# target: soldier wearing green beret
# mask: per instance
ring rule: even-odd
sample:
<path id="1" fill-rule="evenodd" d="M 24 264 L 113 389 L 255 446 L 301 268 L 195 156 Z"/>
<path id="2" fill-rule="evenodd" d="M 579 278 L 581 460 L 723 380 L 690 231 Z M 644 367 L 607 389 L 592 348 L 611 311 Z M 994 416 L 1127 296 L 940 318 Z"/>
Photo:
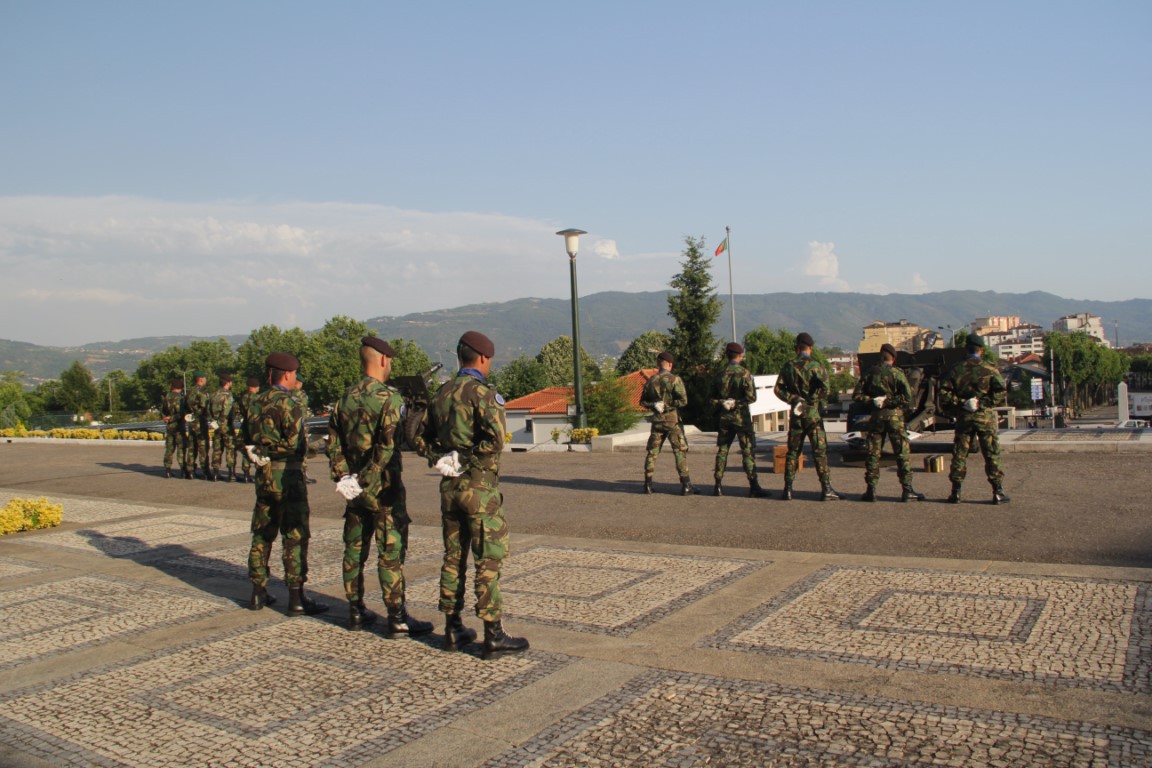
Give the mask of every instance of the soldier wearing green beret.
<path id="1" fill-rule="evenodd" d="M 755 463 L 755 453 L 756 439 L 749 407 L 757 398 L 755 384 L 752 375 L 742 364 L 744 357 L 744 347 L 736 342 L 730 342 L 724 350 L 728 363 L 716 380 L 714 393 L 713 404 L 719 411 L 719 423 L 714 472 L 714 495 L 722 496 L 722 479 L 725 473 L 730 447 L 734 439 L 738 439 L 745 473 L 750 487 L 749 496 L 762 497 L 767 495 L 759 485 Z"/>
<path id="2" fill-rule="evenodd" d="M 187 409 L 186 421 L 190 459 L 190 464 L 194 474 L 197 467 L 201 467 L 203 479 L 210 479 L 209 430 L 208 403 L 209 395 L 206 388 L 207 376 L 203 371 L 195 371 L 193 375 L 194 385 L 186 397 Z"/>
<path id="3" fill-rule="evenodd" d="M 1003 474 L 997 429 L 998 416 L 994 408 L 1006 404 L 1007 389 L 1003 378 L 995 366 L 984 361 L 982 357 L 984 342 L 979 335 L 968 336 L 967 347 L 968 358 L 952 367 L 941 383 L 939 398 L 942 406 L 950 411 L 956 422 L 950 473 L 952 490 L 947 502 L 954 503 L 961 502 L 961 488 L 967 472 L 967 458 L 974 441 L 978 443 L 984 459 L 986 477 L 992 488 L 992 503 L 997 504 L 1007 503 L 1010 499 L 1002 490 Z"/>
<path id="4" fill-rule="evenodd" d="M 220 478 L 222 465 L 226 462 L 229 474 L 227 479 L 231 480 L 235 473 L 235 463 L 231 425 L 229 419 L 233 409 L 232 378 L 230 374 L 220 374 L 220 388 L 209 396 L 207 409 L 208 413 L 208 432 L 212 449 L 210 475 L 209 479 L 215 481 Z"/>
<path id="5" fill-rule="evenodd" d="M 821 410 L 828 395 L 831 374 L 827 367 L 812 356 L 814 341 L 808 333 L 800 333 L 796 338 L 797 357 L 784 366 L 774 388 L 774 396 L 790 405 L 784 484 L 781 499 L 791 500 L 793 483 L 805 437 L 811 445 L 815 467 L 821 483 L 821 501 L 836 500 L 841 496 L 831 487 L 827 456 L 827 441 Z"/>
<path id="6" fill-rule="evenodd" d="M 881 361 L 863 374 L 853 393 L 853 400 L 870 409 L 872 417 L 865 428 L 867 451 L 865 470 L 866 490 L 860 500 L 867 502 L 875 502 L 881 454 L 885 437 L 889 440 L 897 459 L 898 476 L 902 487 L 901 502 L 922 501 L 925 497 L 913 489 L 909 442 L 903 410 L 912 404 L 911 387 L 903 371 L 894 366 L 897 350 L 889 343 L 881 346 Z"/>
<path id="7" fill-rule="evenodd" d="M 646 382 L 639 405 L 652 411 L 650 436 L 647 442 L 644 469 L 644 493 L 653 494 L 653 482 L 656 460 L 666 439 L 672 449 L 676 470 L 681 483 L 681 495 L 692 495 L 697 493 L 691 481 L 687 464 L 688 444 L 681 424 L 679 410 L 689 402 L 683 380 L 671 371 L 676 361 L 671 354 L 665 351 L 657 355 L 658 373 Z"/>
<path id="8" fill-rule="evenodd" d="M 161 415 L 166 426 L 165 433 L 165 450 L 163 462 L 166 477 L 173 478 L 172 469 L 173 458 L 177 458 L 185 480 L 192 477 L 188 462 L 187 439 L 187 426 L 184 418 L 187 412 L 183 379 L 175 379 L 170 382 L 169 392 L 165 394 L 161 404 Z"/>

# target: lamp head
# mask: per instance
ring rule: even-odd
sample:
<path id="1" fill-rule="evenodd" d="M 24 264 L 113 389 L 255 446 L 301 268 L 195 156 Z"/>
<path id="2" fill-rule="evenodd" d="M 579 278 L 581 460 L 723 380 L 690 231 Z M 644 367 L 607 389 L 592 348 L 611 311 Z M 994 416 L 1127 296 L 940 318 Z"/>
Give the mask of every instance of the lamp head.
<path id="1" fill-rule="evenodd" d="M 570 228 L 557 232 L 556 234 L 564 237 L 565 241 L 565 248 L 570 258 L 574 259 L 578 252 L 579 235 L 587 234 L 582 230 Z"/>

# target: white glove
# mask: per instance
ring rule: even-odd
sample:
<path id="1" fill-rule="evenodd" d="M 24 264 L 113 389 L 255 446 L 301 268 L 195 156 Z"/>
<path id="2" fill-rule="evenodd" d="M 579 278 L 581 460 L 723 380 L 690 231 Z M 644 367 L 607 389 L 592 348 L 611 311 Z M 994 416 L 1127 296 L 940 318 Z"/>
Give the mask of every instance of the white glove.
<path id="1" fill-rule="evenodd" d="M 210 429 L 214 431 L 219 429 L 219 423 L 214 420 L 209 422 L 209 425 Z"/>
<path id="2" fill-rule="evenodd" d="M 255 445 L 246 445 L 245 450 L 246 454 L 251 462 L 257 466 L 261 467 L 265 466 L 269 463 L 269 459 L 256 453 Z"/>
<path id="3" fill-rule="evenodd" d="M 184 415 L 184 421 L 189 424 L 194 423 L 195 417 L 190 413 Z"/>
<path id="4" fill-rule="evenodd" d="M 804 400 L 799 400 L 793 407 L 792 412 L 797 416 L 801 416 L 805 410 L 806 404 Z"/>
<path id="5" fill-rule="evenodd" d="M 661 401 L 659 401 L 654 404 L 654 410 L 658 413 L 663 414 L 665 410 L 665 404 Z"/>
<path id="6" fill-rule="evenodd" d="M 963 406 L 966 411 L 973 413 L 980 409 L 979 397 L 972 397 L 963 402 Z"/>
<path id="7" fill-rule="evenodd" d="M 878 409 L 882 409 L 887 399 L 887 395 L 884 395 L 873 398 L 872 402 L 874 406 Z"/>
<path id="8" fill-rule="evenodd" d="M 454 451 L 440 458 L 433 466 L 445 477 L 457 477 L 462 474 L 463 468 L 459 461 L 459 457 L 458 452 Z"/>
<path id="9" fill-rule="evenodd" d="M 735 407 L 735 400 L 731 398 L 722 401 L 722 405 L 725 410 L 730 411 Z"/>
<path id="10" fill-rule="evenodd" d="M 344 475 L 336 485 L 336 492 L 343 496 L 346 500 L 350 501 L 358 497 L 363 493 L 363 489 L 360 485 L 355 475 Z"/>

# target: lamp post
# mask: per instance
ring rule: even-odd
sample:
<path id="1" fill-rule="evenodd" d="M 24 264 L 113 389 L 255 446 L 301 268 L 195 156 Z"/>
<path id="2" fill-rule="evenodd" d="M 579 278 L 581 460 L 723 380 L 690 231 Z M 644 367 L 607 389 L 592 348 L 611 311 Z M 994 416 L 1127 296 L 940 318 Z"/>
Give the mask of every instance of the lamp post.
<path id="1" fill-rule="evenodd" d="M 943 326 L 938 326 L 938 330 L 946 330 L 949 334 L 948 346 L 950 349 L 953 345 L 954 336 L 955 332 L 950 324 Z"/>
<path id="2" fill-rule="evenodd" d="M 570 261 L 570 268 L 572 323 L 575 410 L 573 422 L 574 428 L 584 429 L 587 425 L 583 398 L 581 364 L 581 349 L 579 331 L 579 314 L 577 284 L 576 259 L 580 235 L 587 234 L 582 230 L 569 228 L 555 233 L 564 237 L 566 251 Z"/>

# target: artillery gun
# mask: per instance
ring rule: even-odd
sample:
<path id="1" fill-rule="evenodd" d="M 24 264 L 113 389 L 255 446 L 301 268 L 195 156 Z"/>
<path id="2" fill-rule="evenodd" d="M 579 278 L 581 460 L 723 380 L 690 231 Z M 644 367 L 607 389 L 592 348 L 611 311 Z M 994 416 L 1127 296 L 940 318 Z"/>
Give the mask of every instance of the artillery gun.
<path id="1" fill-rule="evenodd" d="M 436 382 L 435 376 L 443 367 L 443 363 L 437 363 L 427 370 L 418 375 L 397 377 L 390 380 L 390 384 L 400 391 L 404 402 L 403 432 L 405 446 L 423 456 L 426 450 L 423 439 L 423 431 L 427 412 Z"/>

